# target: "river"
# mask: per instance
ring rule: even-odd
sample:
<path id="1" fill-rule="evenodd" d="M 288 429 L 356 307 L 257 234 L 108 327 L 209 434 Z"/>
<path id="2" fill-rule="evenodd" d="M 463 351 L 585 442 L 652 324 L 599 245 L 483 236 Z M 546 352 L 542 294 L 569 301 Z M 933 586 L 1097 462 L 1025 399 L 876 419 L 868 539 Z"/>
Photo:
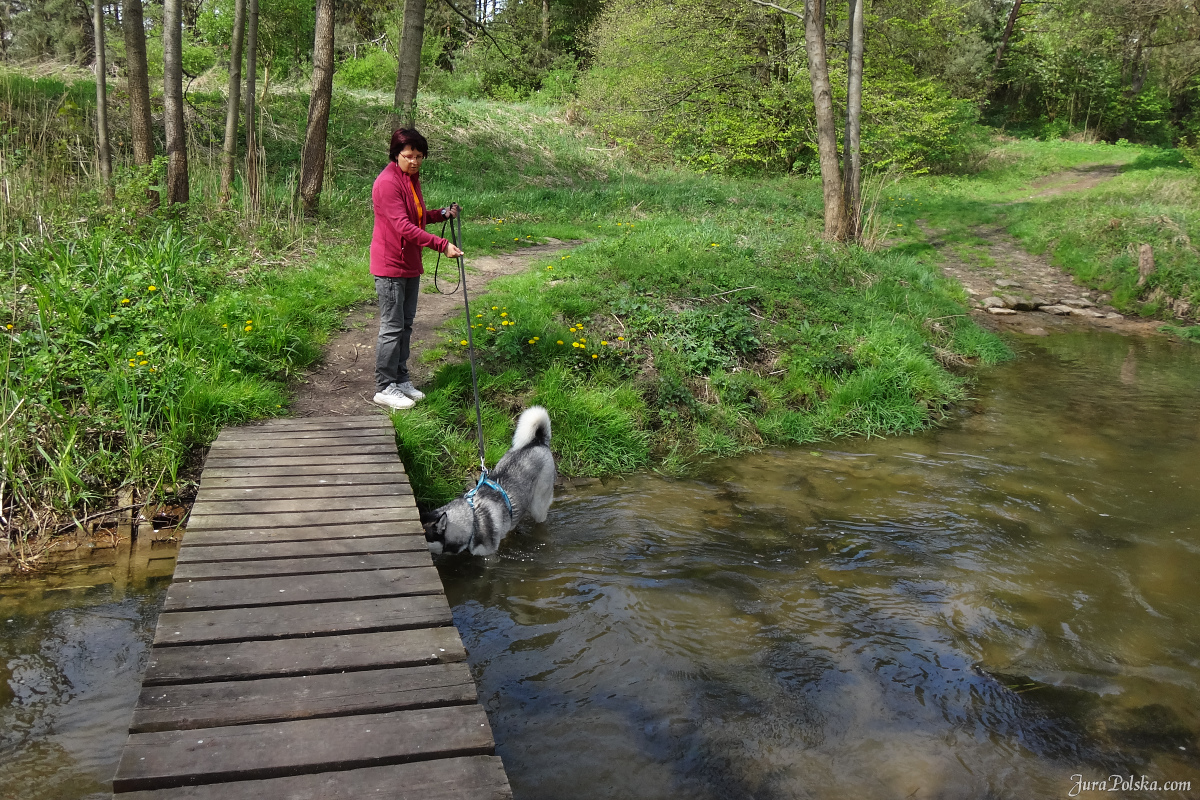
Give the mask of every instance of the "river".
<path id="1" fill-rule="evenodd" d="M 516 533 L 493 559 L 440 558 L 439 567 L 517 800 L 564 798 L 922 798 L 1100 796 L 1079 786 L 1111 777 L 1200 783 L 1200 391 L 1200 348 L 1162 339 L 1088 333 L 1019 338 L 1020 359 L 982 373 L 975 400 L 936 430 L 910 437 L 842 441 L 715 462 L 691 480 L 640 474 L 559 495 L 547 525 Z M 67 592 L 48 601 L 44 583 L 55 576 L 5 581 L 0 597 L 7 632 L 0 664 L 0 797 L 100 797 L 120 750 L 165 584 L 161 578 Z M 1117 796 L 1181 797 L 1192 793 L 1134 792 Z"/>

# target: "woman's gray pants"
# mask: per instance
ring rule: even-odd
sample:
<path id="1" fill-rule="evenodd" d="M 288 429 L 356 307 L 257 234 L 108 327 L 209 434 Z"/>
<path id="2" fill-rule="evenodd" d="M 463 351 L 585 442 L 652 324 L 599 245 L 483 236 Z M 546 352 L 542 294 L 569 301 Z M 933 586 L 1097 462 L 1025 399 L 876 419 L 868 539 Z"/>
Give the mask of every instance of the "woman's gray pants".
<path id="1" fill-rule="evenodd" d="M 375 284 L 378 298 L 380 327 L 377 341 L 375 377 L 378 391 L 382 391 L 393 383 L 403 383 L 410 380 L 407 365 L 410 349 L 410 342 L 419 294 L 419 277 L 397 278 L 375 276 Z"/>

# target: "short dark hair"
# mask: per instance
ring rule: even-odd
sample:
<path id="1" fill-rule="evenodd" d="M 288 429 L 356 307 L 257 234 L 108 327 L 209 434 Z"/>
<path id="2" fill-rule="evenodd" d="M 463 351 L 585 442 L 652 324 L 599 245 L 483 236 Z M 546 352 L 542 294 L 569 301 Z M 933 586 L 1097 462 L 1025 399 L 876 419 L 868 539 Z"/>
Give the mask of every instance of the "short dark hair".
<path id="1" fill-rule="evenodd" d="M 389 160 L 394 162 L 396 158 L 406 147 L 410 146 L 428 158 L 429 147 L 426 138 L 414 128 L 401 128 L 393 132 L 389 152 Z"/>

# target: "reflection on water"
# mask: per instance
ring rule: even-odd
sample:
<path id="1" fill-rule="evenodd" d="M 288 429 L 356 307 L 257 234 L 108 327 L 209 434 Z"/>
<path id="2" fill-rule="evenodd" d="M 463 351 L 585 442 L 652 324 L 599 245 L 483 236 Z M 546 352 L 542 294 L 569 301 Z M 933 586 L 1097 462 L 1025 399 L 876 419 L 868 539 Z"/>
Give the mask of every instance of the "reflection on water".
<path id="1" fill-rule="evenodd" d="M 175 546 L 139 546 L 131 556 L 127 543 L 123 548 L 102 550 L 89 557 L 74 559 L 43 575 L 0 579 L 0 798 L 60 800 L 111 797 L 111 780 L 124 743 L 158 614 L 174 564 Z"/>
<path id="2" fill-rule="evenodd" d="M 920 798 L 1068 796 L 1074 773 L 1095 781 L 1117 772 L 1159 780 L 1189 780 L 1200 794 L 1200 427 L 1200 347 L 1083 333 L 1029 341 L 1027 357 L 987 374 L 977 408 L 936 432 L 910 438 L 846 442 L 716 463 L 697 481 L 641 476 L 558 498 L 545 527 L 516 533 L 495 560 L 443 559 L 439 565 L 517 798 Z"/>

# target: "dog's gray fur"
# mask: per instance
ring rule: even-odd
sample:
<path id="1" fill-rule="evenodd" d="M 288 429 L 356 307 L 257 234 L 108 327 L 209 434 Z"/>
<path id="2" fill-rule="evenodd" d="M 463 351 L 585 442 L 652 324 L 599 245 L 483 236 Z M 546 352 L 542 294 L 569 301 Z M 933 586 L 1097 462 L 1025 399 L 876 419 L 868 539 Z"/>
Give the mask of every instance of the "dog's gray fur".
<path id="1" fill-rule="evenodd" d="M 423 521 L 427 543 L 433 553 L 457 553 L 468 551 L 473 555 L 490 555 L 495 553 L 502 538 L 527 515 L 537 522 L 545 521 L 553 496 L 556 468 L 549 446 L 551 432 L 549 414 L 539 405 L 524 410 L 518 421 L 512 447 L 489 473 L 489 478 L 504 489 L 512 506 L 511 513 L 501 493 L 486 485 L 480 486 L 473 497 L 474 509 L 464 495 L 428 514 Z"/>

